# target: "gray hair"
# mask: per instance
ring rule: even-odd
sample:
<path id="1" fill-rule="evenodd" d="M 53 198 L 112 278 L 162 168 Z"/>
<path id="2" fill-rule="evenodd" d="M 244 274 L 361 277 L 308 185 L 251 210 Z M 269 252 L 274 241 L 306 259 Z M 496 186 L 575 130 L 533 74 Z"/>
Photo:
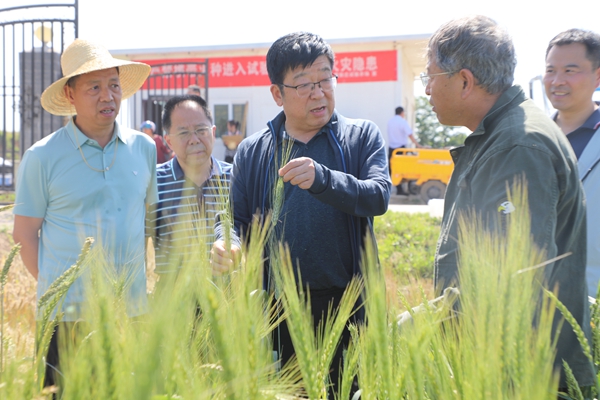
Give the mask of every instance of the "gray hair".
<path id="1" fill-rule="evenodd" d="M 434 61 L 441 70 L 454 73 L 464 69 L 469 69 L 477 80 L 477 84 L 491 94 L 497 94 L 503 92 L 512 86 L 514 79 L 514 71 L 516 64 L 516 57 L 512 40 L 508 33 L 493 20 L 487 17 L 478 15 L 453 20 L 440 27 L 429 40 L 427 51 L 427 56 L 430 62 Z"/>

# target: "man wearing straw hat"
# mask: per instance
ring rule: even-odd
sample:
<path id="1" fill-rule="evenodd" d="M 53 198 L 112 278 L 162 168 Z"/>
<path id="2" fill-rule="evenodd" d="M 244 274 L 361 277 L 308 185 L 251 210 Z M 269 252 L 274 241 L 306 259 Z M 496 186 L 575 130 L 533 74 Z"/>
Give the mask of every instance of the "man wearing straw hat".
<path id="1" fill-rule="evenodd" d="M 153 141 L 145 134 L 122 127 L 116 121 L 121 101 L 133 95 L 142 86 L 150 71 L 149 65 L 114 59 L 104 47 L 78 38 L 66 49 L 61 57 L 63 77 L 48 87 L 42 95 L 41 102 L 44 109 L 54 115 L 72 116 L 65 126 L 34 144 L 25 154 L 18 171 L 13 239 L 22 246 L 21 257 L 27 269 L 38 281 L 37 294 L 38 300 L 56 279 L 76 262 L 86 237 L 94 237 L 96 250 L 101 250 L 107 265 L 115 271 L 108 271 L 126 282 L 125 296 L 127 313 L 133 317 L 147 312 L 146 295 L 144 224 L 146 205 L 157 201 L 156 176 L 156 148 Z M 56 331 L 61 332 L 68 324 L 81 318 L 81 310 L 86 301 L 84 279 L 77 279 L 67 292 L 62 307 L 61 323 Z M 54 384 L 52 371 L 58 366 L 57 335 L 55 330 L 48 353 L 46 384 Z M 44 310 L 38 310 L 38 322 Z"/>

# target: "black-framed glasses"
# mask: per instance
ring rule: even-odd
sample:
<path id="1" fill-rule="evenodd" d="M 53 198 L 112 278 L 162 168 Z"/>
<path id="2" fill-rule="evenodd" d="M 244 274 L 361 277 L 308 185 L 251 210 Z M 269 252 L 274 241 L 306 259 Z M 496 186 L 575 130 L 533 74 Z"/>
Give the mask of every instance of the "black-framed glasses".
<path id="1" fill-rule="evenodd" d="M 427 74 L 424 72 L 421 73 L 420 76 L 421 81 L 424 87 L 427 87 L 432 76 L 436 76 L 443 75 L 452 74 L 458 71 L 452 71 L 450 72 L 446 72 L 431 74 Z"/>
<path id="2" fill-rule="evenodd" d="M 316 82 L 312 82 L 294 86 L 287 85 L 282 83 L 281 85 L 287 88 L 294 89 L 299 97 L 306 97 L 310 95 L 315 88 L 316 84 L 324 92 L 329 92 L 334 90 L 336 86 L 338 77 L 335 73 L 332 77 Z"/>

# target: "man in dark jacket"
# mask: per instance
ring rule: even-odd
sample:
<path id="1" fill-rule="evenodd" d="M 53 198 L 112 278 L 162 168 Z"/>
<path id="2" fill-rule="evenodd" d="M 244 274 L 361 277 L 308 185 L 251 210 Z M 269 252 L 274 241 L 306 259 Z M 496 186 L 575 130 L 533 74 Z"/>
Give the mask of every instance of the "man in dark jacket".
<path id="1" fill-rule="evenodd" d="M 346 287 L 354 275 L 360 274 L 360 255 L 367 233 L 373 234 L 373 217 L 386 213 L 391 187 L 387 166 L 386 149 L 381 132 L 372 121 L 347 119 L 336 112 L 334 94 L 337 78 L 333 73 L 334 57 L 331 47 L 318 36 L 310 33 L 293 33 L 278 39 L 267 53 L 267 67 L 271 85 L 270 90 L 277 105 L 283 107 L 283 112 L 267 124 L 268 128 L 249 137 L 240 144 L 234 161 L 231 195 L 236 232 L 244 239 L 255 214 L 266 215 L 274 209 L 271 197 L 278 176 L 284 180 L 284 202 L 278 215 L 277 233 L 280 238 L 289 245 L 294 266 L 299 266 L 302 287 L 310 292 L 312 312 L 316 326 L 330 303 L 337 305 Z M 284 322 L 276 335 L 276 347 L 283 364 L 295 353 Z M 225 272 L 232 263 L 222 241 L 217 241 L 213 247 L 213 263 L 221 266 Z M 341 346 L 332 366 L 332 381 L 337 382 L 337 372 L 342 352 Z M 290 162 L 281 162 L 281 155 L 289 145 L 291 152 Z M 342 341 L 348 343 L 349 336 L 347 331 Z M 359 311 L 354 317 L 359 320 L 363 317 Z"/>
<path id="2" fill-rule="evenodd" d="M 465 126 L 472 131 L 461 147 L 451 150 L 455 168 L 446 192 L 444 213 L 435 261 L 435 283 L 437 291 L 458 284 L 458 217 L 468 212 L 476 211 L 492 230 L 512 211 L 506 188 L 518 177 L 525 177 L 530 200 L 532 238 L 549 260 L 568 253 L 572 255 L 545 266 L 547 288 L 558 289 L 558 299 L 568 308 L 589 338 L 590 334 L 589 310 L 585 280 L 586 234 L 584 197 L 577 171 L 577 160 L 567 140 L 554 123 L 527 98 L 520 87 L 512 85 L 516 61 L 512 39 L 492 20 L 481 15 L 448 22 L 437 30 L 430 40 L 427 52 L 427 72 L 421 75 L 432 105 L 441 123 L 454 126 Z M 595 382 L 593 367 L 584 355 L 572 328 L 564 322 L 558 341 L 555 368 L 561 368 L 562 360 L 567 361 L 581 387 L 591 385 Z M 564 372 L 560 381 L 561 388 L 566 386 Z"/>

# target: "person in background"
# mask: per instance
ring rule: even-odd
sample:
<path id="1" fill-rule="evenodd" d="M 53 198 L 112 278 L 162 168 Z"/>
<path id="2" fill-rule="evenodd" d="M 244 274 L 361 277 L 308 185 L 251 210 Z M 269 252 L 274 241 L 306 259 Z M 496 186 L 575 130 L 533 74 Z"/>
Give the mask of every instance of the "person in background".
<path id="1" fill-rule="evenodd" d="M 192 85 L 190 85 L 187 87 L 186 94 L 191 95 L 201 96 L 201 90 L 199 86 L 194 84 Z"/>
<path id="2" fill-rule="evenodd" d="M 161 164 L 169 160 L 173 157 L 173 152 L 165 144 L 163 138 L 160 134 L 156 133 L 156 128 L 154 122 L 148 120 L 141 123 L 140 130 L 145 133 L 153 139 L 155 143 L 157 151 L 157 164 Z"/>
<path id="3" fill-rule="evenodd" d="M 225 161 L 232 164 L 238 145 L 232 142 L 226 146 L 225 153 Z M 238 121 L 234 120 L 229 120 L 227 124 L 227 131 L 226 135 L 241 135 L 239 128 L 240 125 Z"/>
<path id="4" fill-rule="evenodd" d="M 556 111 L 553 118 L 571 144 L 578 159 L 579 176 L 585 190 L 587 209 L 587 264 L 586 275 L 589 296 L 596 297 L 600 276 L 600 117 L 599 103 L 592 101 L 593 92 L 600 86 L 600 34 L 579 29 L 570 29 L 557 35 L 550 41 L 546 53 L 546 69 L 543 79 L 546 94 Z"/>
<path id="5" fill-rule="evenodd" d="M 388 166 L 390 175 L 392 174 L 391 165 L 391 161 L 394 150 L 407 147 L 410 141 L 418 148 L 422 147 L 416 139 L 410 126 L 404 117 L 404 108 L 400 106 L 395 109 L 395 114 L 388 122 L 387 128 L 388 138 Z M 406 194 L 401 185 L 397 185 L 396 189 L 397 195 Z"/>
<path id="6" fill-rule="evenodd" d="M 60 276 L 75 263 L 87 237 L 95 237 L 94 246 L 101 248 L 106 257 L 107 265 L 114 267 L 114 276 L 123 276 L 129 284 L 125 286 L 126 311 L 131 318 L 148 312 L 146 291 L 144 226 L 146 206 L 157 201 L 156 174 L 156 145 L 146 134 L 120 126 L 116 121 L 122 100 L 131 97 L 142 85 L 151 71 L 148 65 L 114 58 L 104 47 L 86 40 L 77 39 L 63 51 L 61 58 L 63 77 L 46 88 L 41 97 L 42 107 L 52 115 L 72 116 L 64 127 L 37 142 L 25 152 L 19 168 L 14 211 L 15 215 L 13 237 L 15 242 L 21 244 L 21 257 L 27 269 L 37 281 L 37 294 L 38 300 Z M 87 274 L 75 281 L 68 291 L 62 303 L 62 317 L 51 339 L 46 361 L 45 386 L 54 385 L 60 374 L 58 337 L 67 338 L 76 321 L 84 316 L 82 311 L 88 300 L 85 292 Z M 37 309 L 37 319 L 41 319 L 44 309 Z"/>
<path id="7" fill-rule="evenodd" d="M 506 191 L 516 179 L 525 179 L 530 201 L 531 235 L 539 249 L 545 249 L 548 261 L 568 253 L 572 255 L 544 265 L 545 288 L 557 291 L 557 297 L 571 313 L 589 340 L 591 336 L 589 310 L 585 277 L 586 255 L 585 198 L 577 171 L 577 160 L 564 134 L 525 94 L 519 86 L 513 86 L 516 58 L 512 39 L 496 22 L 485 16 L 472 16 L 450 21 L 439 28 L 430 38 L 427 50 L 427 70 L 421 76 L 427 94 L 441 124 L 452 126 L 464 126 L 473 132 L 466 138 L 464 145 L 451 150 L 455 166 L 446 192 L 443 218 L 435 258 L 435 291 L 440 294 L 446 287 L 459 286 L 458 239 L 459 218 L 470 213 L 476 213 L 491 233 L 505 226 L 507 217 L 514 209 Z M 594 367 L 585 355 L 572 327 L 556 312 L 553 329 L 559 329 L 554 367 L 560 373 L 560 388 L 566 388 L 566 376 L 562 366 L 563 361 L 567 362 L 580 386 L 590 386 L 596 383 Z"/>

